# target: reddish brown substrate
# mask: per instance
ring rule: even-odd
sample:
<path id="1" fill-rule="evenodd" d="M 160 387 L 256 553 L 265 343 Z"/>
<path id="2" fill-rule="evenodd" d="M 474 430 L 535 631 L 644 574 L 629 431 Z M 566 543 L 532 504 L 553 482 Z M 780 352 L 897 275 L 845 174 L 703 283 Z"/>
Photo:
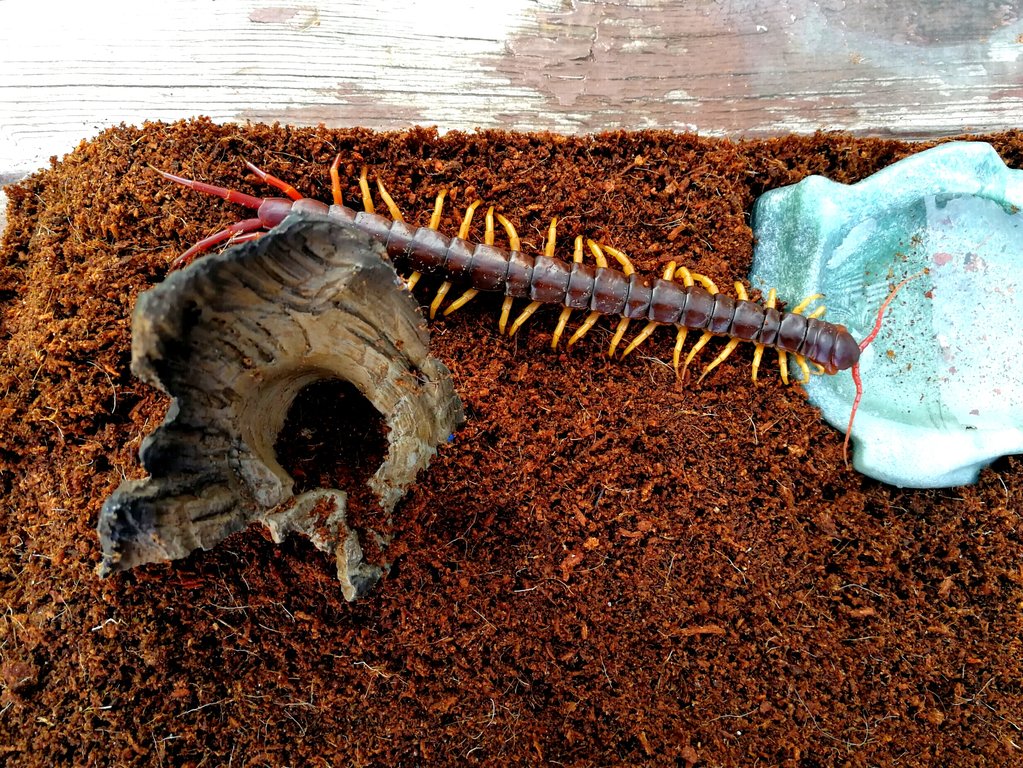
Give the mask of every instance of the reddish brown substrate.
<path id="1" fill-rule="evenodd" d="M 339 150 L 351 200 L 359 165 L 369 162 L 410 217 L 422 223 L 440 186 L 461 206 L 478 195 L 501 206 L 533 249 L 558 215 L 565 249 L 578 232 L 626 249 L 641 270 L 655 271 L 672 257 L 726 285 L 750 267 L 749 209 L 757 194 L 815 173 L 854 182 L 919 148 L 898 142 L 823 136 L 737 143 L 661 133 L 622 133 L 580 138 L 545 135 L 408 133 L 217 126 L 200 122 L 110 130 L 10 191 L 10 223 L 0 257 L 0 474 L 3 492 L 0 753 L 9 765 L 747 765 L 1011 765 L 1023 756 L 1023 550 L 1020 539 L 1023 463 L 1001 459 L 972 488 L 904 492 L 863 478 L 842 465 L 842 437 L 773 372 L 751 386 L 748 344 L 698 388 L 679 388 L 670 367 L 671 335 L 664 330 L 623 364 L 606 361 L 607 322 L 570 351 L 548 349 L 556 311 L 542 312 L 513 340 L 496 333 L 497 299 L 487 298 L 432 326 L 434 352 L 450 367 L 470 418 L 398 510 L 393 573 L 368 600 L 348 606 L 326 559 L 301 540 L 275 548 L 260 529 L 247 530 L 207 554 L 98 581 L 97 509 L 124 476 L 138 476 L 138 442 L 162 419 L 167 401 L 129 375 L 131 310 L 138 293 L 162 278 L 172 257 L 244 212 L 165 183 L 148 165 L 262 194 L 245 176 L 246 158 L 316 197 L 330 199 L 326 167 Z M 1011 166 L 1023 167 L 1023 136 L 1016 132 L 989 137 Z M 317 464 L 304 455 L 287 458 L 311 478 Z"/>

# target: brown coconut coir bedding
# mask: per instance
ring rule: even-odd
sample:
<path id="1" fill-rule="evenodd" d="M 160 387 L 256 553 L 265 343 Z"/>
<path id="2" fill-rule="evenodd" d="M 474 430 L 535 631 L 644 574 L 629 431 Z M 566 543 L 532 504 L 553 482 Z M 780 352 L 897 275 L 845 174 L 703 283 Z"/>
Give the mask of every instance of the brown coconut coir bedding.
<path id="1" fill-rule="evenodd" d="M 425 223 L 437 190 L 450 189 L 444 231 L 455 231 L 460 208 L 478 195 L 517 223 L 527 248 L 540 248 L 551 216 L 559 217 L 563 257 L 579 232 L 624 249 L 640 270 L 656 271 L 673 258 L 725 285 L 747 273 L 751 256 L 750 207 L 760 193 L 815 173 L 853 183 L 925 145 L 824 135 L 742 143 L 666 133 L 619 133 L 573 138 L 542 134 L 404 132 L 219 126 L 203 121 L 110 130 L 9 190 L 9 227 L 0 256 L 2 564 L 0 759 L 10 765 L 682 765 L 1009 765 L 1023 759 L 1023 549 L 1020 538 L 1023 461 L 1001 459 L 972 487 L 933 491 L 899 490 L 864 478 L 842 464 L 842 439 L 773 368 L 752 385 L 748 344 L 699 386 L 678 384 L 670 364 L 673 334 L 663 330 L 623 363 L 607 361 L 607 320 L 569 351 L 548 348 L 558 310 L 544 309 L 513 339 L 497 334 L 498 297 L 483 297 L 431 327 L 433 351 L 451 370 L 469 419 L 397 509 L 393 572 L 366 600 L 345 603 L 331 563 L 303 539 L 277 547 L 255 526 L 210 551 L 99 581 L 96 519 L 103 500 L 125 477 L 139 477 L 139 441 L 164 418 L 167 399 L 130 376 L 130 315 L 138 293 L 164 278 L 169 262 L 191 243 L 248 214 L 235 206 L 179 188 L 156 176 L 151 166 L 265 195 L 241 162 L 247 158 L 314 197 L 330 200 L 327 164 L 340 151 L 347 198 L 355 201 L 361 164 L 383 179 L 410 220 Z M 306 485 L 339 483 L 343 441 L 370 428 L 349 394 L 322 386 L 297 405 L 278 447 L 282 461 Z M 987 136 L 1011 167 L 1023 167 L 1023 134 Z"/>

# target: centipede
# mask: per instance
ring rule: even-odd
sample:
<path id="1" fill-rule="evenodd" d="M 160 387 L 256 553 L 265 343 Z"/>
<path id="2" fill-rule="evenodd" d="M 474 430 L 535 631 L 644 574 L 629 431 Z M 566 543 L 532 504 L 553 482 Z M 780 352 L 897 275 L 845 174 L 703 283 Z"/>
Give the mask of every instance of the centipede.
<path id="1" fill-rule="evenodd" d="M 803 375 L 795 383 L 808 382 L 813 365 L 817 373 L 831 375 L 850 369 L 856 390 L 843 449 L 848 464 L 848 441 L 863 391 L 859 370 L 860 355 L 878 335 L 887 308 L 910 277 L 895 286 L 879 309 L 872 332 L 859 343 L 843 325 L 823 320 L 824 304 L 809 307 L 824 297 L 814 293 L 789 309 L 780 306 L 775 289 L 770 289 L 763 304 L 752 300 L 742 282 L 734 281 L 735 298 L 722 292 L 711 278 L 669 261 L 660 276 L 638 273 L 624 251 L 577 235 L 571 262 L 556 256 L 557 218 L 550 221 L 543 253 L 526 254 L 514 224 L 491 206 L 486 214 L 484 239 L 475 243 L 468 238 L 472 221 L 482 201 L 477 199 L 466 207 L 457 235 L 447 235 L 439 231 L 447 191 L 442 189 L 436 196 L 430 222 L 424 227 L 408 223 L 383 183 L 377 178 L 376 189 L 390 216 L 377 213 L 368 178 L 368 169 L 364 166 L 359 181 L 363 210 L 357 211 L 343 201 L 339 154 L 329 167 L 333 204 L 304 196 L 290 184 L 247 161 L 245 165 L 258 179 L 283 193 L 286 197 L 259 197 L 153 168 L 165 180 L 255 211 L 255 216 L 237 222 L 195 243 L 172 262 L 171 269 L 180 268 L 223 243 L 238 243 L 261 237 L 294 213 L 326 214 L 368 235 L 382 246 L 397 268 L 408 273 L 406 284 L 410 291 L 425 274 L 442 279 L 428 310 L 434 319 L 455 284 L 464 286 L 463 292 L 442 310 L 448 316 L 482 292 L 504 293 L 498 325 L 500 334 L 514 335 L 542 305 L 561 306 L 550 345 L 557 349 L 573 312 L 586 312 L 584 320 L 566 341 L 569 348 L 586 335 L 603 316 L 617 321 L 606 355 L 625 359 L 662 326 L 676 329 L 673 364 L 678 380 L 685 380 L 690 365 L 715 336 L 728 339 L 721 351 L 702 369 L 697 384 L 729 357 L 742 341 L 755 345 L 750 376 L 756 382 L 765 349 L 776 351 L 782 382 L 790 383 L 788 360 L 790 354 Z M 645 322 L 641 330 L 623 347 L 623 340 L 632 321 Z M 529 301 L 513 321 L 510 314 L 516 299 Z M 501 225 L 509 246 L 496 245 L 496 223 Z M 701 334 L 683 359 L 682 354 L 691 331 Z M 593 264 L 583 261 L 587 250 L 592 255 Z"/>

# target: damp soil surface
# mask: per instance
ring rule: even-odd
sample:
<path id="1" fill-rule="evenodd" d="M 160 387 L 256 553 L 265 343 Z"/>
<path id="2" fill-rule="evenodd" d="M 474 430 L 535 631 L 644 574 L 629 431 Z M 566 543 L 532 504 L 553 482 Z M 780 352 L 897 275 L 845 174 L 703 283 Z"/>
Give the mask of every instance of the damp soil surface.
<path id="1" fill-rule="evenodd" d="M 547 134 L 403 132 L 222 126 L 199 122 L 111 129 L 10 189 L 9 227 L 0 254 L 0 584 L 0 763 L 14 766 L 675 765 L 908 765 L 1009 766 L 1023 760 L 1023 547 L 1020 540 L 1023 461 L 998 460 L 973 487 L 903 491 L 866 479 L 843 465 L 842 438 L 772 369 L 752 385 L 748 344 L 699 386 L 678 384 L 670 363 L 674 335 L 662 330 L 622 363 L 605 356 L 612 329 L 606 319 L 570 350 L 549 348 L 558 311 L 541 309 L 513 339 L 498 333 L 499 298 L 479 297 L 457 313 L 430 323 L 433 351 L 450 369 L 469 418 L 397 509 L 391 573 L 366 600 L 345 603 L 331 563 L 305 540 L 275 546 L 258 526 L 241 532 L 211 551 L 99 580 L 96 523 L 101 502 L 126 477 L 139 477 L 138 445 L 165 416 L 168 400 L 130 375 L 130 316 L 138 294 L 163 278 L 176 254 L 247 212 L 165 182 L 150 166 L 262 195 L 264 189 L 241 163 L 247 158 L 313 197 L 330 200 L 327 166 L 339 152 L 346 199 L 356 200 L 361 165 L 383 180 L 410 221 L 426 223 L 438 189 L 450 191 L 442 229 L 457 231 L 460 209 L 477 197 L 495 204 L 519 228 L 525 250 L 541 249 L 551 216 L 559 219 L 559 253 L 567 257 L 578 233 L 620 247 L 645 271 L 658 271 L 672 258 L 726 286 L 747 273 L 751 257 L 750 209 L 758 194 L 815 173 L 852 183 L 925 146 L 831 135 L 739 142 L 653 132 L 570 138 Z M 373 426 L 320 392 L 294 413 L 278 443 L 282 463 L 318 483 L 353 475 L 336 461 L 338 435 L 361 435 Z M 1023 134 L 986 136 L 1012 167 L 1023 167 Z M 436 284 L 425 281 L 415 294 L 428 304 Z"/>

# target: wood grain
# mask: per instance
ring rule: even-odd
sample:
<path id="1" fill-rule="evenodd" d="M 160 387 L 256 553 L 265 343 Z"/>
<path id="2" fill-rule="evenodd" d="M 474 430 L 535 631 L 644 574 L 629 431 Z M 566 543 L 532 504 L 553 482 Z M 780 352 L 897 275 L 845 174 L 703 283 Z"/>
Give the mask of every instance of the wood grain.
<path id="1" fill-rule="evenodd" d="M 161 5 L 158 17 L 126 1 L 55 6 L 31 0 L 5 0 L 0 11 L 0 182 L 16 179 L 109 125 L 207 114 L 219 121 L 265 121 L 397 129 L 429 123 L 448 131 L 493 127 L 575 133 L 656 127 L 714 135 L 754 136 L 835 129 L 866 135 L 926 137 L 1015 127 L 1023 113 L 1023 31 L 1018 2 L 799 0 L 624 0 L 620 2 L 575 0 L 468 0 L 453 11 L 445 3 L 410 0 L 288 3 L 277 0 L 185 0 Z"/>

